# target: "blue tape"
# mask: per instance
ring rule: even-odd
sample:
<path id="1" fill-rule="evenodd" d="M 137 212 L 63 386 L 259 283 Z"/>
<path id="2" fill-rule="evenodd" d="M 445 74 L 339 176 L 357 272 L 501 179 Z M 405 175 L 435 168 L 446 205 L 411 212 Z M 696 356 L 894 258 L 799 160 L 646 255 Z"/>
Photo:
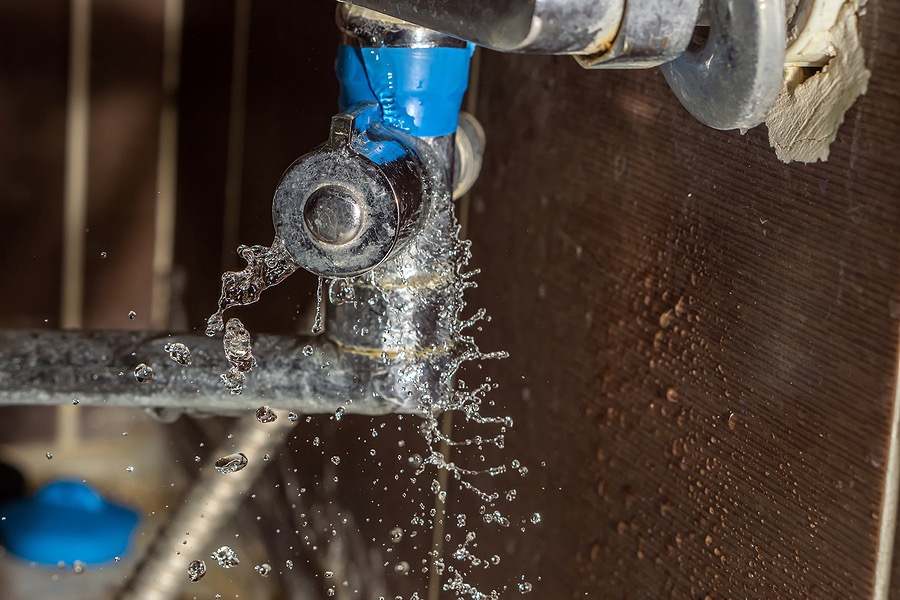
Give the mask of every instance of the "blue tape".
<path id="1" fill-rule="evenodd" d="M 467 87 L 470 60 L 475 47 L 471 44 L 466 48 L 359 48 L 343 45 L 339 47 L 336 65 L 336 72 L 340 84 L 339 109 L 344 111 L 361 102 L 377 102 L 381 109 L 383 122 L 390 126 L 418 137 L 427 137 L 448 135 L 456 131 L 462 99 Z"/>

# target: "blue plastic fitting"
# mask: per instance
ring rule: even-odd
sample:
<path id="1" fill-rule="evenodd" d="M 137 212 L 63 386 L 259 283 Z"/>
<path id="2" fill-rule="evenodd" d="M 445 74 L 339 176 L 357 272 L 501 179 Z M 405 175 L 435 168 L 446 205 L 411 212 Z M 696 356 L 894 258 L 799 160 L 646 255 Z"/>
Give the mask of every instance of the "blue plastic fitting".
<path id="1" fill-rule="evenodd" d="M 381 110 L 382 121 L 389 126 L 418 137 L 432 137 L 448 135 L 456 131 L 462 100 L 467 87 L 470 60 L 475 48 L 471 44 L 465 48 L 407 48 L 385 47 L 361 48 L 345 45 L 339 47 L 336 63 L 336 72 L 340 85 L 339 108 L 343 113 L 361 102 L 376 102 Z"/>
<path id="2" fill-rule="evenodd" d="M 8 551 L 24 560 L 46 566 L 57 566 L 60 562 L 71 564 L 77 561 L 89 565 L 106 563 L 126 554 L 131 536 L 138 522 L 137 512 L 106 500 L 88 485 L 77 481 L 62 480 L 48 484 L 31 498 L 12 502 L 0 508 L 0 534 Z"/>

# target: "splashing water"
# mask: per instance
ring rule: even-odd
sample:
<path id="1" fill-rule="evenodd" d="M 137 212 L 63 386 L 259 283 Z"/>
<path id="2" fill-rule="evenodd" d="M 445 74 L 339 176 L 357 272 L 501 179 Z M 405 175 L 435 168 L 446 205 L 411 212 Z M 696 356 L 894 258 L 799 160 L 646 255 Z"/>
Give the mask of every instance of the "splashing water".
<path id="1" fill-rule="evenodd" d="M 263 423 L 269 423 L 273 422 L 277 420 L 277 415 L 271 407 L 265 405 L 258 408 L 256 412 L 256 418 L 258 422 Z"/>
<path id="2" fill-rule="evenodd" d="M 219 473 L 226 474 L 234 473 L 241 470 L 246 467 L 248 463 L 248 459 L 246 455 L 240 452 L 220 457 L 215 464 L 215 468 Z"/>
<path id="3" fill-rule="evenodd" d="M 257 302 L 264 290 L 280 283 L 299 268 L 285 247 L 283 241 L 277 236 L 270 247 L 258 245 L 251 246 L 241 245 L 238 249 L 238 253 L 248 264 L 243 270 L 236 272 L 226 272 L 222 277 L 222 285 L 217 311 L 208 318 L 206 334 L 211 337 L 223 330 L 223 319 L 224 311 L 235 306 L 244 306 Z"/>
<path id="4" fill-rule="evenodd" d="M 164 349 L 169 355 L 172 360 L 182 366 L 190 366 L 192 363 L 192 355 L 190 349 L 185 344 L 178 342 L 170 342 L 165 344 Z"/>
<path id="5" fill-rule="evenodd" d="M 222 546 L 211 554 L 211 558 L 217 561 L 220 566 L 227 569 L 236 567 L 240 562 L 234 550 L 228 546 Z"/>
<path id="6" fill-rule="evenodd" d="M 136 381 L 143 384 L 155 380 L 155 374 L 152 367 L 144 363 L 140 363 L 135 368 L 133 374 Z"/>
<path id="7" fill-rule="evenodd" d="M 193 582 L 199 582 L 205 575 L 207 570 L 205 562 L 202 560 L 193 560 L 188 567 L 187 572 L 189 579 Z"/>
<path id="8" fill-rule="evenodd" d="M 414 482 L 430 468 L 442 473 L 480 501 L 478 519 L 454 518 L 459 528 L 445 531 L 442 541 L 450 545 L 460 534 L 454 550 L 443 557 L 435 555 L 431 562 L 436 573 L 443 578 L 443 591 L 474 600 L 496 600 L 505 589 L 529 594 L 533 586 L 522 579 L 501 590 L 480 590 L 468 581 L 471 570 L 491 568 L 502 563 L 498 553 L 481 558 L 474 553 L 476 534 L 472 530 L 477 520 L 491 527 L 510 527 L 515 520 L 498 507 L 500 502 L 516 500 L 516 490 L 484 491 L 473 482 L 483 477 L 494 478 L 509 473 L 527 474 L 527 468 L 515 461 L 481 468 L 467 468 L 466 448 L 477 452 L 476 462 L 487 445 L 503 450 L 513 422 L 509 416 L 487 416 L 483 411 L 488 393 L 498 387 L 489 377 L 472 387 L 456 376 L 463 364 L 507 357 L 507 352 L 482 352 L 470 331 L 491 320 L 482 308 L 466 317 L 465 291 L 478 285 L 472 280 L 479 270 L 467 270 L 471 257 L 470 241 L 459 240 L 459 228 L 449 196 L 435 199 L 436 222 L 450 223 L 448 230 L 417 236 L 405 251 L 417 259 L 436 257 L 442 270 L 432 275 L 442 288 L 438 294 L 410 283 L 417 273 L 405 273 L 402 266 L 392 265 L 401 274 L 394 281 L 380 281 L 377 270 L 352 280 L 318 278 L 313 335 L 323 332 L 324 300 L 338 306 L 358 303 L 357 285 L 373 288 L 387 299 L 391 297 L 391 287 L 400 284 L 409 287 L 416 300 L 427 306 L 439 296 L 438 321 L 434 326 L 446 329 L 449 339 L 444 350 L 439 351 L 433 367 L 441 374 L 438 389 L 418 380 L 421 371 L 410 367 L 409 384 L 418 391 L 418 410 L 424 421 L 420 429 L 428 448 L 424 456 L 410 461 L 415 470 Z M 240 246 L 239 253 L 248 263 L 243 271 L 224 273 L 218 310 L 207 321 L 207 336 L 226 329 L 223 341 L 231 369 L 221 377 L 232 393 L 240 393 L 246 373 L 257 365 L 251 351 L 249 334 L 238 319 L 231 319 L 223 326 L 223 313 L 230 307 L 255 303 L 265 289 L 281 282 L 298 268 L 278 237 L 271 246 Z M 389 537 L 393 541 L 417 535 L 417 529 L 437 531 L 437 522 L 450 516 L 420 503 L 408 529 L 395 528 Z M 465 422 L 487 428 L 490 433 L 457 440 L 442 430 L 442 413 L 461 414 Z M 442 505 L 449 493 L 443 480 L 435 480 L 432 490 Z M 522 527 L 540 524 L 541 516 L 534 512 L 521 520 Z M 384 331 L 397 331 L 404 323 L 390 323 L 392 316 L 381 320 Z M 335 411 L 334 419 L 340 421 L 345 412 L 342 406 Z M 402 349 L 398 349 L 400 368 L 406 359 Z M 312 356 L 314 347 L 306 346 L 301 353 Z M 382 352 L 385 364 L 394 359 Z M 450 449 L 460 454 L 450 460 Z M 297 416 L 289 412 L 288 417 L 293 422 Z M 360 336 L 368 333 L 354 328 Z M 311 443 L 320 445 L 319 437 Z"/>
<path id="9" fill-rule="evenodd" d="M 239 319 L 233 318 L 228 321 L 223 339 L 223 344 L 225 355 L 231 366 L 227 372 L 221 375 L 221 379 L 226 388 L 234 395 L 238 395 L 242 393 L 246 374 L 258 365 L 252 353 L 250 334 Z"/>

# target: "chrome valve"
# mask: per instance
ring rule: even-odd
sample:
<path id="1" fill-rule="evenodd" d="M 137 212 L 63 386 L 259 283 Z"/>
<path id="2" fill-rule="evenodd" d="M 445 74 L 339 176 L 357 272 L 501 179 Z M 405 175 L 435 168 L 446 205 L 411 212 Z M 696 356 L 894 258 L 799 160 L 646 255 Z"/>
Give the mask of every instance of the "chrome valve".
<path id="1" fill-rule="evenodd" d="M 422 214 L 422 164 L 415 152 L 401 140 L 402 134 L 379 123 L 377 106 L 367 103 L 350 112 L 333 116 L 329 141 L 294 162 L 286 171 L 276 189 L 273 204 L 273 219 L 276 232 L 293 258 L 301 267 L 321 276 L 343 278 L 361 274 L 374 268 L 403 246 L 418 227 Z"/>

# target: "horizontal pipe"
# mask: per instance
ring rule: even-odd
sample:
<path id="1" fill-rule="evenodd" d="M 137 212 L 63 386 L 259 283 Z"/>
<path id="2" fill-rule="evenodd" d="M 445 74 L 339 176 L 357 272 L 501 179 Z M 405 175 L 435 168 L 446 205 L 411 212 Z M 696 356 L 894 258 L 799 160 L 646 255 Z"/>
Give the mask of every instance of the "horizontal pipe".
<path id="1" fill-rule="evenodd" d="M 421 391 L 416 389 L 409 371 L 421 368 L 396 357 L 344 348 L 318 337 L 253 335 L 252 345 L 259 366 L 247 374 L 243 395 L 232 395 L 224 388 L 219 376 L 228 369 L 221 340 L 205 336 L 123 331 L 66 331 L 0 330 L 0 405 L 78 405 L 148 408 L 173 408 L 195 413 L 237 414 L 266 405 L 303 414 L 332 413 L 342 406 L 346 413 L 373 415 L 416 412 Z M 183 342 L 191 351 L 193 364 L 184 367 L 170 358 L 164 348 L 167 342 Z M 151 366 L 156 379 L 139 384 L 133 371 L 141 362 Z"/>

